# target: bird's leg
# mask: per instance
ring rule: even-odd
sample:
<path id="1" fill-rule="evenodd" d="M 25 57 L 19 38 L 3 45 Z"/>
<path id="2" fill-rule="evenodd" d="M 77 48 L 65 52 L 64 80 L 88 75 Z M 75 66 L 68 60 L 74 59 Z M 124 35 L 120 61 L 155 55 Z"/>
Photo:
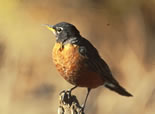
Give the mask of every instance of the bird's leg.
<path id="1" fill-rule="evenodd" d="M 64 102 L 64 100 L 67 101 L 64 99 L 68 99 L 72 98 L 71 92 L 76 88 L 78 87 L 76 86 L 75 86 L 70 89 L 61 91 L 59 94 L 59 95 L 63 97 L 61 98 Z"/>
<path id="2" fill-rule="evenodd" d="M 71 96 L 72 89 L 73 91 L 76 87 L 77 89 L 77 86 L 75 86 L 70 89 L 61 91 L 59 94 L 64 93 L 69 93 Z"/>
<path id="3" fill-rule="evenodd" d="M 67 93 L 68 91 L 70 95 L 72 91 L 76 88 L 78 87 L 76 86 L 72 87 L 72 88 L 67 90 Z"/>
<path id="4" fill-rule="evenodd" d="M 74 89 L 78 87 L 76 86 L 75 86 L 70 89 L 61 91 L 59 94 L 61 97 L 62 101 L 66 101 L 67 102 L 69 98 L 70 100 L 72 97 L 71 93 L 73 89 L 74 91 Z"/>
<path id="5" fill-rule="evenodd" d="M 87 94 L 83 105 L 82 106 L 82 111 L 84 111 L 85 106 L 90 92 L 91 88 L 88 88 L 87 90 Z"/>

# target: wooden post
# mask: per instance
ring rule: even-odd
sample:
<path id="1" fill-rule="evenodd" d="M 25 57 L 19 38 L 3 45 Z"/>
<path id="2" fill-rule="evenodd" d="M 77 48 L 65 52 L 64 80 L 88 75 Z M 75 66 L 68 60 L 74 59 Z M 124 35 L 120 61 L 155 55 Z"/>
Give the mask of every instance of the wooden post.
<path id="1" fill-rule="evenodd" d="M 72 94 L 68 91 L 64 91 L 66 90 L 62 91 L 59 95 L 59 101 L 58 114 L 84 114 L 83 108 L 81 107 L 75 95 L 70 95 Z"/>

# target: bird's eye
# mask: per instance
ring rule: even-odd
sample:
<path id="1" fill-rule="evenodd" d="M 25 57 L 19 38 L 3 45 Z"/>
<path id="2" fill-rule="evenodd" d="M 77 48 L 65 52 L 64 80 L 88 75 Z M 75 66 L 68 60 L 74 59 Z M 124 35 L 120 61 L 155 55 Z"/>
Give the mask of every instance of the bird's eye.
<path id="1" fill-rule="evenodd" d="M 58 27 L 57 30 L 58 34 L 59 33 L 64 29 L 62 27 Z"/>

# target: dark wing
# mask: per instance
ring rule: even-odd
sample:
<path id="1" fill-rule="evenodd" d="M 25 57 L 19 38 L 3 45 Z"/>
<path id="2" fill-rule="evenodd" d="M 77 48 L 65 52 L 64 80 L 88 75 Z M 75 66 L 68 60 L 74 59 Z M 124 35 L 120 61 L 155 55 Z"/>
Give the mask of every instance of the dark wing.
<path id="1" fill-rule="evenodd" d="M 120 94 L 120 95 L 127 96 L 133 96 L 128 92 L 121 86 L 119 84 L 114 78 L 111 73 L 110 69 L 104 60 L 100 57 L 98 52 L 94 46 L 87 40 L 83 38 L 82 37 L 78 43 L 79 47 L 79 51 L 81 55 L 85 56 L 86 60 L 85 61 L 88 67 L 89 68 L 95 72 L 99 73 L 101 77 L 101 79 L 103 79 L 105 81 L 104 86 L 110 89 L 111 90 L 116 92 Z"/>
<path id="2" fill-rule="evenodd" d="M 87 40 L 83 38 L 81 38 L 78 44 L 80 48 L 79 49 L 80 54 L 86 57 L 86 61 L 85 62 L 87 63 L 91 70 L 100 74 L 102 79 L 107 81 L 108 82 L 114 81 L 113 82 L 113 83 L 117 83 L 113 77 L 112 78 L 112 74 L 108 66 L 105 61 L 101 58 L 98 52 L 94 46 Z"/>

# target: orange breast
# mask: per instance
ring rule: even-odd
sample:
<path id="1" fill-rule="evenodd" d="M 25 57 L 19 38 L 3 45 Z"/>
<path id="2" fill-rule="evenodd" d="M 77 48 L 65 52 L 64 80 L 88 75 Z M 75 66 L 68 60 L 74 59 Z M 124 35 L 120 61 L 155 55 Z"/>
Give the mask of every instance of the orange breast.
<path id="1" fill-rule="evenodd" d="M 101 80 L 100 76 L 96 73 L 95 72 L 91 72 L 88 68 L 87 64 L 85 64 L 85 60 L 86 58 L 80 54 L 79 53 L 79 46 L 70 44 L 63 45 L 65 46 L 63 48 L 61 43 L 56 43 L 53 49 L 52 58 L 53 56 L 53 61 L 55 64 L 57 69 L 63 77 L 66 80 L 72 84 L 75 85 L 83 87 L 87 87 L 92 88 L 98 87 L 98 86 L 103 84 L 103 80 Z"/>

